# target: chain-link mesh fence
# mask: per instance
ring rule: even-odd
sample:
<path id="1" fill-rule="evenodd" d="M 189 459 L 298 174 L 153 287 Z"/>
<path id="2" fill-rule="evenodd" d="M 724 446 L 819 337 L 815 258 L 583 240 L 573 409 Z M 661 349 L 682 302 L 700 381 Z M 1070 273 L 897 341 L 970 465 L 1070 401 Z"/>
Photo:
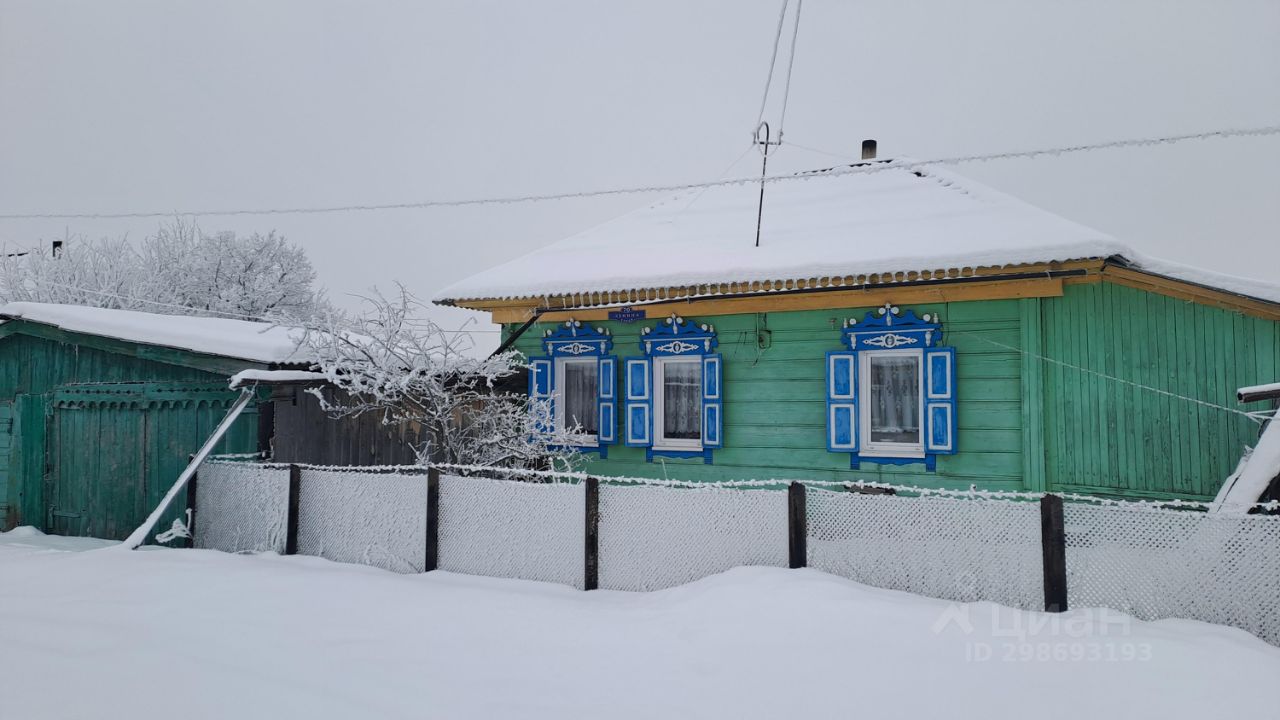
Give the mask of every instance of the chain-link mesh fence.
<path id="1" fill-rule="evenodd" d="M 227 552 L 284 552 L 287 528 L 289 471 L 287 467 L 277 467 L 235 462 L 207 462 L 200 467 L 196 482 L 193 545 L 198 548 L 221 550 Z"/>
<path id="2" fill-rule="evenodd" d="M 709 488 L 705 489 L 601 485 L 599 493 L 599 584 L 602 589 L 633 590 L 655 590 L 682 584 L 742 565 L 763 565 L 784 567 L 788 565 L 787 493 L 774 490 Z"/>
<path id="3" fill-rule="evenodd" d="M 1271 642 L 1280 645 L 1280 517 L 1261 515 L 1242 516 L 1135 506 L 1067 503 L 1064 508 L 1069 599 L 1073 607 L 1110 607 L 1142 619 L 1189 618 L 1243 628 Z"/>
<path id="4" fill-rule="evenodd" d="M 585 490 L 582 484 L 528 482 L 442 475 L 439 487 L 439 569 L 462 573 L 553 582 L 580 588 L 584 588 Z"/>
<path id="5" fill-rule="evenodd" d="M 582 588 L 588 575 L 588 557 L 595 557 L 599 588 L 644 591 L 671 587 L 743 565 L 788 566 L 791 507 L 787 491 L 754 481 L 693 487 L 602 481 L 598 484 L 597 546 L 588 545 L 588 493 L 584 483 L 535 482 L 443 475 L 438 479 L 437 567 L 461 573 L 554 582 Z M 1051 523 L 1042 524 L 1042 507 L 1031 494 L 964 494 L 905 487 L 911 495 L 854 493 L 816 482 L 803 494 L 808 566 L 866 584 L 962 602 L 986 600 L 1024 609 L 1044 608 L 1044 541 Z M 1063 509 L 1068 604 L 1073 608 L 1109 607 L 1142 619 L 1191 618 L 1243 628 L 1280 645 L 1280 516 L 1238 516 L 1125 502 L 1066 502 Z M 425 570 L 427 553 L 428 477 L 423 468 L 380 473 L 354 468 L 301 469 L 296 529 L 297 552 L 406 572 Z M 235 552 L 285 551 L 289 527 L 289 466 L 210 461 L 201 468 L 196 489 L 195 546 Z"/>
<path id="6" fill-rule="evenodd" d="M 1040 507 L 1034 502 L 867 494 L 809 489 L 807 496 L 807 543 L 809 566 L 866 584 L 955 601 L 988 600 L 1019 608 L 1044 609 Z"/>
<path id="7" fill-rule="evenodd" d="M 366 564 L 399 572 L 421 572 L 425 569 L 427 501 L 427 477 L 424 472 L 400 473 L 367 472 L 356 469 L 319 469 L 303 468 L 300 476 L 297 540 L 299 554 L 320 556 L 334 561 Z"/>

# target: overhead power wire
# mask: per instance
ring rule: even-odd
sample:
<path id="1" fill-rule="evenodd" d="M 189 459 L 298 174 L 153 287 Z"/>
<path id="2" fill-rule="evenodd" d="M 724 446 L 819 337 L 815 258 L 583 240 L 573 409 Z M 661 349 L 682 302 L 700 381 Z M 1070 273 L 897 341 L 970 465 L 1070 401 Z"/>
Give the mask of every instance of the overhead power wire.
<path id="1" fill-rule="evenodd" d="M 780 143 L 782 140 L 789 97 L 796 50 L 800 17 L 803 5 L 803 0 L 797 0 L 797 7 L 794 22 L 784 87 L 784 93 L 780 112 L 778 128 L 778 137 Z"/>
<path id="2" fill-rule="evenodd" d="M 760 109 L 756 123 L 756 127 L 763 121 L 776 64 L 777 55 L 788 6 L 790 0 L 783 0 L 775 33 L 768 73 L 762 97 Z"/>
<path id="3" fill-rule="evenodd" d="M 1280 134 L 1280 124 L 1245 128 L 1222 129 L 1188 134 L 1136 138 L 1020 151 L 940 157 L 927 160 L 910 160 L 878 161 L 808 173 L 730 178 L 713 181 L 625 187 L 575 192 L 378 204 L 358 204 L 318 207 L 294 207 L 255 209 L 222 209 L 179 211 L 30 213 L 0 213 L 0 220 L 47 219 L 97 219 L 160 218 L 178 216 L 233 216 L 306 214 L 499 205 L 639 194 L 678 192 L 703 188 L 777 182 L 797 182 L 816 178 L 922 168 L 931 166 L 1067 155 L 1091 151 L 1172 144 L 1187 141 L 1220 138 L 1269 136 Z"/>

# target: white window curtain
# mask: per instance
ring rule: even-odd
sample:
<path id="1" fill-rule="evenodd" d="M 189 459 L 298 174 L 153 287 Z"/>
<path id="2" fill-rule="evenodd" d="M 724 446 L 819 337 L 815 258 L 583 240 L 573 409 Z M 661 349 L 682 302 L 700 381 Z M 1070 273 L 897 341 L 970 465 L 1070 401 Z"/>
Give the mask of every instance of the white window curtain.
<path id="1" fill-rule="evenodd" d="M 663 439 L 676 439 L 697 440 L 701 439 L 702 393 L 701 362 L 666 362 L 663 368 Z"/>
<path id="2" fill-rule="evenodd" d="M 577 432 L 586 435 L 596 435 L 599 431 L 597 392 L 598 383 L 597 362 L 573 362 L 564 364 L 563 391 L 563 417 L 567 428 L 578 427 Z"/>
<path id="3" fill-rule="evenodd" d="M 920 389 L 920 359 L 913 356 L 871 356 L 871 406 L 870 441 L 877 443 L 904 443 L 915 444 L 920 442 L 920 419 L 919 415 Z"/>

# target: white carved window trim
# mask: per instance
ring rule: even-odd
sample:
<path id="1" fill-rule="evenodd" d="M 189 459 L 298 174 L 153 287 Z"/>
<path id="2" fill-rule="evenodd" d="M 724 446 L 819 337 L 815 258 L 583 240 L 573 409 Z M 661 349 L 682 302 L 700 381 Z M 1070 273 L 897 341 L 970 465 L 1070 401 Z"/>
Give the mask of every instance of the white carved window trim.
<path id="1" fill-rule="evenodd" d="M 691 364 L 697 366 L 700 377 L 703 371 L 702 364 L 703 356 L 660 356 L 652 358 L 653 409 L 653 449 L 660 451 L 696 451 L 704 449 L 702 440 L 705 432 L 704 418 L 699 417 L 699 439 L 673 439 L 665 438 L 665 416 L 664 412 L 665 396 L 664 388 L 665 378 L 665 365 L 679 363 Z M 695 411 L 701 416 L 703 404 L 699 403 Z"/>
<path id="2" fill-rule="evenodd" d="M 926 425 L 925 412 L 925 378 L 924 351 L 920 349 L 892 350 L 862 350 L 858 352 L 858 386 L 864 390 L 860 393 L 858 431 L 860 438 L 860 455 L 865 457 L 908 458 L 924 458 Z M 918 416 L 918 443 L 872 442 L 871 410 L 874 405 L 871 388 L 871 358 L 887 356 L 911 356 L 917 358 Z"/>
<path id="3" fill-rule="evenodd" d="M 597 365 L 599 358 L 595 356 L 587 357 L 557 357 L 554 361 L 555 380 L 552 391 L 555 428 L 567 428 L 565 413 L 566 404 L 565 400 L 565 393 L 567 386 L 565 379 L 565 366 L 570 364 Z M 599 443 L 598 433 L 592 434 L 575 434 L 568 436 L 573 446 L 590 447 L 596 447 Z M 591 402 L 598 408 L 600 399 L 599 395 L 600 381 L 598 373 Z M 601 422 L 602 418 L 597 417 L 597 425 Z"/>

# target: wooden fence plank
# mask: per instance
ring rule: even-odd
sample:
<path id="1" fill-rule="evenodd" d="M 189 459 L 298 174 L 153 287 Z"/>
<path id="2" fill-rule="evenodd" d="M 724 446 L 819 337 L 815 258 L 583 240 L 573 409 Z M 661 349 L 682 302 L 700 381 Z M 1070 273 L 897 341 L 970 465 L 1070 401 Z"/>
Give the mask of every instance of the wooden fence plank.
<path id="1" fill-rule="evenodd" d="M 788 488 L 788 524 L 789 546 L 789 567 L 794 569 L 807 567 L 807 532 L 806 509 L 806 495 L 805 486 L 798 482 L 792 482 Z"/>
<path id="2" fill-rule="evenodd" d="M 1045 495 L 1041 500 L 1041 522 L 1045 608 L 1045 612 L 1065 612 L 1068 608 L 1068 595 L 1065 553 L 1065 532 L 1063 502 L 1062 497 L 1055 495 Z"/>
<path id="3" fill-rule="evenodd" d="M 298 531 L 301 467 L 296 464 L 290 464 L 289 471 L 288 506 L 285 553 L 287 555 L 297 554 L 298 542 Z"/>
<path id="4" fill-rule="evenodd" d="M 599 550 L 598 536 L 599 520 L 599 479 L 594 477 L 589 477 L 585 484 L 585 523 L 584 590 L 594 590 L 598 588 Z"/>
<path id="5" fill-rule="evenodd" d="M 429 572 L 438 569 L 439 539 L 439 482 L 440 474 L 438 469 L 433 467 L 428 470 L 427 481 L 426 547 L 425 564 L 424 570 Z"/>

